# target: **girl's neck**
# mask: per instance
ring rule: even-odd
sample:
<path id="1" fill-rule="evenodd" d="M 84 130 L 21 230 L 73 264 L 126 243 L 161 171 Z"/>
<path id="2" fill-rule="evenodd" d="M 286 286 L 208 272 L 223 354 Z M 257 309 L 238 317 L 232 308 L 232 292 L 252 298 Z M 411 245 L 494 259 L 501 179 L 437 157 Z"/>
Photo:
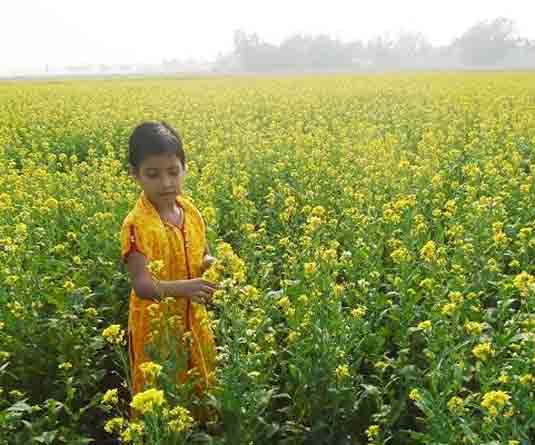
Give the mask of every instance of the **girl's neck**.
<path id="1" fill-rule="evenodd" d="M 166 203 L 162 204 L 158 206 L 154 205 L 157 211 L 160 215 L 168 215 L 176 213 L 178 207 L 175 201 L 172 201 L 174 202 L 168 204 Z"/>
<path id="2" fill-rule="evenodd" d="M 163 215 L 167 215 L 175 213 L 178 207 L 177 202 L 176 204 L 176 199 L 172 201 L 166 202 L 162 202 L 158 203 L 151 200 L 147 198 L 158 214 Z"/>

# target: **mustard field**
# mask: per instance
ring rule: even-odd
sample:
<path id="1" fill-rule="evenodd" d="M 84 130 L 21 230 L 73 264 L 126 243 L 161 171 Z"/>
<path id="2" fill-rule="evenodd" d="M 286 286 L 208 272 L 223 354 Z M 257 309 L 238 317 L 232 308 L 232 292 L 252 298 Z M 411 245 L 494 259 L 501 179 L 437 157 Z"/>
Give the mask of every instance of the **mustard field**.
<path id="1" fill-rule="evenodd" d="M 423 444 L 526 445 L 535 441 L 535 73 L 460 73 L 209 78 L 185 79 L 73 80 L 0 83 L 0 444 L 275 444 L 412 445 Z M 205 398 L 194 398 L 188 388 L 171 384 L 179 362 L 154 355 L 143 371 L 148 383 L 145 391 L 132 398 L 129 383 L 127 328 L 130 286 L 120 255 L 120 225 L 141 192 L 127 170 L 128 137 L 135 126 L 143 120 L 166 120 L 181 133 L 187 158 L 186 193 L 205 217 L 212 253 L 220 260 L 209 276 L 221 285 L 209 314 L 218 349 L 217 387 Z M 196 419 L 198 410 L 217 414 L 210 427 Z M 135 419 L 128 415 L 132 405 L 143 414 Z"/>

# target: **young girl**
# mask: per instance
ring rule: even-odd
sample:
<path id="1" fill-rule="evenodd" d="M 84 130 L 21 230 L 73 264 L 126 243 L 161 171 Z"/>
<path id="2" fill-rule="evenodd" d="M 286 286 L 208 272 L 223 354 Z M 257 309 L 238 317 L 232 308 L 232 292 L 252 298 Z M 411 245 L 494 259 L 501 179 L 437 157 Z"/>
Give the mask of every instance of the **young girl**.
<path id="1" fill-rule="evenodd" d="M 198 370 L 201 391 L 211 384 L 215 360 L 215 346 L 213 336 L 208 323 L 202 323 L 208 318 L 204 303 L 210 303 L 216 285 L 199 277 L 214 261 L 209 252 L 203 219 L 194 205 L 182 195 L 182 185 L 186 169 L 185 155 L 180 138 L 176 131 L 164 122 L 144 122 L 135 128 L 129 140 L 129 155 L 130 173 L 143 190 L 134 207 L 125 218 L 121 230 L 122 259 L 126 264 L 132 287 L 130 298 L 128 332 L 129 354 L 134 395 L 143 389 L 144 381 L 139 365 L 150 360 L 143 347 L 149 339 L 150 323 L 148 307 L 163 298 L 175 297 L 174 309 L 181 319 L 185 330 L 191 334 L 191 348 L 188 352 L 187 368 Z M 158 281 L 152 278 L 147 265 L 153 261 L 162 264 Z M 184 372 L 177 377 L 177 382 L 183 381 L 188 373 Z"/>

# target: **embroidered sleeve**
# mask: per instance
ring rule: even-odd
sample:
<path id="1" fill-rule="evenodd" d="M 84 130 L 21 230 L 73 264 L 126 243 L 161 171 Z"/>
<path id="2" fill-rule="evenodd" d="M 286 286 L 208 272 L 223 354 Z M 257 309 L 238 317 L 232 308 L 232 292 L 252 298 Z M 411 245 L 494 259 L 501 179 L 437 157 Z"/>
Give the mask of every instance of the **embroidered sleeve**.
<path id="1" fill-rule="evenodd" d="M 142 254 L 149 259 L 150 257 L 150 248 L 148 244 L 147 236 L 139 228 L 135 223 L 124 223 L 121 232 L 121 257 L 123 262 L 125 263 L 130 253 L 136 251 Z"/>

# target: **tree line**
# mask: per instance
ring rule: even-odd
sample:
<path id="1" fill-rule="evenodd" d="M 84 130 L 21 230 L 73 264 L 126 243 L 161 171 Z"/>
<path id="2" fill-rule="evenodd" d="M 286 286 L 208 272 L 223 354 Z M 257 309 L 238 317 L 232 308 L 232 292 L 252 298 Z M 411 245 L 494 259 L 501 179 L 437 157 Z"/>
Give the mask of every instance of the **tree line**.
<path id="1" fill-rule="evenodd" d="M 216 65 L 223 70 L 228 69 L 261 72 L 265 71 L 338 70 L 416 69 L 509 68 L 535 68 L 535 41 L 516 36 L 514 22 L 507 18 L 501 17 L 492 20 L 477 22 L 448 45 L 434 47 L 420 32 L 409 32 L 401 33 L 394 38 L 387 35 L 378 36 L 366 42 L 358 40 L 344 43 L 325 34 L 315 36 L 295 34 L 276 45 L 262 41 L 257 33 L 247 33 L 241 30 L 234 31 L 234 52 L 230 55 L 220 57 Z"/>

